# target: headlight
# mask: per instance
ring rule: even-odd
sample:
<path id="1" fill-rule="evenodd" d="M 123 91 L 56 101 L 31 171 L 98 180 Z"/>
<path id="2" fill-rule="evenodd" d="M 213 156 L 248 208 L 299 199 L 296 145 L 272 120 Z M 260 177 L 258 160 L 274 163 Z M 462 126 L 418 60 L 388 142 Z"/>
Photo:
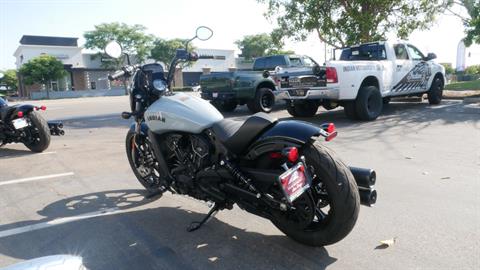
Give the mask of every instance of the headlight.
<path id="1" fill-rule="evenodd" d="M 153 82 L 153 86 L 155 90 L 160 91 L 162 92 L 166 90 L 167 87 L 164 80 L 154 80 Z"/>

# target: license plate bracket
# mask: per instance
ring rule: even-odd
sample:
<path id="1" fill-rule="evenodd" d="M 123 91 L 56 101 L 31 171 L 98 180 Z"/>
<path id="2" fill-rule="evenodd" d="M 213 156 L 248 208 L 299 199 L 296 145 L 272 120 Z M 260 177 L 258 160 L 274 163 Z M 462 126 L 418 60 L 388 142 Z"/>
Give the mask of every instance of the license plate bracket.
<path id="1" fill-rule="evenodd" d="M 12 124 L 14 125 L 15 129 L 17 129 L 18 130 L 26 127 L 29 126 L 29 125 L 25 118 L 20 118 L 12 120 Z"/>
<path id="2" fill-rule="evenodd" d="M 304 192 L 310 188 L 311 184 L 311 178 L 307 171 L 305 164 L 302 162 L 300 162 L 279 176 L 278 179 L 282 190 L 289 203 L 291 203 L 296 199 L 301 196 Z"/>

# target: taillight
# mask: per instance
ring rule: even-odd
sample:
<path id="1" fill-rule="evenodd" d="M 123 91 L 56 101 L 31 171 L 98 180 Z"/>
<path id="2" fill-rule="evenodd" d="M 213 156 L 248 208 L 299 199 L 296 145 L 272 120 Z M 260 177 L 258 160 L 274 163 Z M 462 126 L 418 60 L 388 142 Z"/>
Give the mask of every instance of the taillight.
<path id="1" fill-rule="evenodd" d="M 298 149 L 295 147 L 291 147 L 286 149 L 286 153 L 285 153 L 288 160 L 292 163 L 296 162 L 297 161 L 299 156 Z"/>
<path id="2" fill-rule="evenodd" d="M 336 70 L 334 67 L 327 67 L 326 70 L 326 77 L 327 83 L 338 83 L 338 78 Z"/>
<path id="3" fill-rule="evenodd" d="M 25 115 L 24 114 L 22 111 L 18 111 L 20 112 L 17 112 L 17 116 L 20 118 L 21 118 Z"/>
<path id="4" fill-rule="evenodd" d="M 328 123 L 328 125 L 326 131 L 329 133 L 333 133 L 335 130 L 336 129 L 334 123 Z"/>
<path id="5" fill-rule="evenodd" d="M 43 111 L 45 111 L 47 109 L 46 106 L 43 105 L 39 108 Z"/>

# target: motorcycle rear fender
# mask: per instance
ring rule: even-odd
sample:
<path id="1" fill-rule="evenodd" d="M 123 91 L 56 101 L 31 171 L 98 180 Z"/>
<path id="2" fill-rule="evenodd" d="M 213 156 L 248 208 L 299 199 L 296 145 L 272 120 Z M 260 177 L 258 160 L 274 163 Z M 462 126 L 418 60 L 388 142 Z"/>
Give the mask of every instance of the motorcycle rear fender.
<path id="1" fill-rule="evenodd" d="M 23 112 L 24 115 L 26 115 L 33 111 L 35 107 L 35 106 L 27 104 L 23 104 L 21 105 L 15 106 L 10 115 L 10 120 L 12 120 L 17 117 L 18 113 L 19 112 Z"/>
<path id="2" fill-rule="evenodd" d="M 265 153 L 276 151 L 280 151 L 286 147 L 292 147 L 290 146 L 300 147 L 313 140 L 314 138 L 319 136 L 321 128 L 306 122 L 293 120 L 286 121 L 280 121 L 266 131 L 250 146 L 245 157 L 248 159 L 253 160 Z"/>

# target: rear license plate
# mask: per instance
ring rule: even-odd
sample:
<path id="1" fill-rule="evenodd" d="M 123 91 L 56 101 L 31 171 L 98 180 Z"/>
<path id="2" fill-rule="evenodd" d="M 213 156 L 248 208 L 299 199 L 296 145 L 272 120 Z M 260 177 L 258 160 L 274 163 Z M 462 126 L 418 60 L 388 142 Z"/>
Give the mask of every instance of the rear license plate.
<path id="1" fill-rule="evenodd" d="M 218 96 L 218 93 L 214 92 L 213 94 L 212 92 L 212 97 L 215 98 L 219 97 Z"/>
<path id="2" fill-rule="evenodd" d="M 301 162 L 288 170 L 278 177 L 281 186 L 287 199 L 290 203 L 302 195 L 310 186 L 311 179 L 306 171 L 305 165 Z"/>
<path id="3" fill-rule="evenodd" d="M 16 119 L 12 121 L 13 124 L 16 130 L 21 129 L 28 126 L 29 125 L 27 121 L 23 118 L 18 118 L 20 119 Z"/>

